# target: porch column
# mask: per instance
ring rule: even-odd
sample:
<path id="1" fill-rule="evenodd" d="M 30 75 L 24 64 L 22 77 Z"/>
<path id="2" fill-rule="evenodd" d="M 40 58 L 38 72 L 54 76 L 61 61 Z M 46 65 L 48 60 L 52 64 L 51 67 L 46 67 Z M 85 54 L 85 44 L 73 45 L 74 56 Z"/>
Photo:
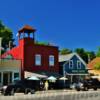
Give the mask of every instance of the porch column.
<path id="1" fill-rule="evenodd" d="M 71 75 L 71 84 L 73 81 L 73 75 Z"/>
<path id="2" fill-rule="evenodd" d="M 1 86 L 3 86 L 3 72 L 1 72 Z"/>
<path id="3" fill-rule="evenodd" d="M 12 70 L 12 83 L 14 83 L 14 72 Z"/>

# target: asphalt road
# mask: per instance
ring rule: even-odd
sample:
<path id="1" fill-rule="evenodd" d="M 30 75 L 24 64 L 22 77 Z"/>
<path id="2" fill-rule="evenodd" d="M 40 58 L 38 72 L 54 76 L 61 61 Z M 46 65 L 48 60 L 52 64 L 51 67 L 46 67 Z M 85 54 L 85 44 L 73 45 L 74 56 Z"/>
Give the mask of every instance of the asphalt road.
<path id="1" fill-rule="evenodd" d="M 100 90 L 96 91 L 91 90 L 87 91 L 80 91 L 78 92 L 74 90 L 53 90 L 49 91 L 39 91 L 34 94 L 30 95 L 32 94 L 25 95 L 22 93 L 17 93 L 13 96 L 6 96 L 0 95 L 0 100 L 100 100 Z"/>

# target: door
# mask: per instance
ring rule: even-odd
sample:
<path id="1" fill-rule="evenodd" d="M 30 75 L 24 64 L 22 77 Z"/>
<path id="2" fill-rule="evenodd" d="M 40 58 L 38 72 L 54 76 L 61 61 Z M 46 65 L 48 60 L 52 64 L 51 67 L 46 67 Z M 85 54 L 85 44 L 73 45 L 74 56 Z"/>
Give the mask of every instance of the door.
<path id="1" fill-rule="evenodd" d="M 10 72 L 4 72 L 3 75 L 3 85 L 7 85 L 11 83 L 12 81 L 12 73 Z"/>

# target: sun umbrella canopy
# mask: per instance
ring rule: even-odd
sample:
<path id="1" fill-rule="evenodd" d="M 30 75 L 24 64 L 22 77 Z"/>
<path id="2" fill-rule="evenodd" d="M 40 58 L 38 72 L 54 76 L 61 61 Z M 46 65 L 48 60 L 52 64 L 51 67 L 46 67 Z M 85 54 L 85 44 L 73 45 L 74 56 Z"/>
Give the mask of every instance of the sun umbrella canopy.
<path id="1" fill-rule="evenodd" d="M 65 77 L 61 77 L 61 78 L 58 79 L 60 80 L 67 80 L 69 79 Z"/>
<path id="2" fill-rule="evenodd" d="M 46 79 L 50 80 L 58 80 L 53 76 L 51 76 Z"/>
<path id="3" fill-rule="evenodd" d="M 28 80 L 40 80 L 38 77 L 34 76 L 30 77 L 29 76 Z"/>

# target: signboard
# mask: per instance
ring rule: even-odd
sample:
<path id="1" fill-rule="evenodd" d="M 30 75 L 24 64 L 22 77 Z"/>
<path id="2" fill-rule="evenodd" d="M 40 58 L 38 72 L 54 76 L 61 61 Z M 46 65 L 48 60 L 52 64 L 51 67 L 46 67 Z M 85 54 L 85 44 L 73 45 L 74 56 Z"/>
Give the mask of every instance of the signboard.
<path id="1" fill-rule="evenodd" d="M 88 72 L 88 70 L 86 69 L 73 69 L 68 71 L 66 71 L 70 74 L 87 74 Z"/>

